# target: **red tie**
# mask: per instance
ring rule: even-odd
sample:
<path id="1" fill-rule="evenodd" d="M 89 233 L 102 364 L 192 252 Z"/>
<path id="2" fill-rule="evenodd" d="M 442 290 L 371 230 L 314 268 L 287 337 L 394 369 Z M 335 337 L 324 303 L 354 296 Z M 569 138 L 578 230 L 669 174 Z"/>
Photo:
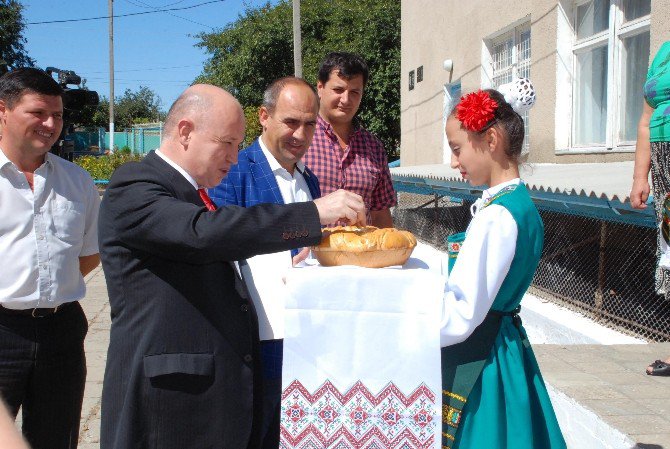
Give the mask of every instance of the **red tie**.
<path id="1" fill-rule="evenodd" d="M 199 194 L 206 207 L 209 211 L 214 211 L 216 210 L 216 206 L 206 192 L 206 190 L 202 188 L 198 189 Z"/>

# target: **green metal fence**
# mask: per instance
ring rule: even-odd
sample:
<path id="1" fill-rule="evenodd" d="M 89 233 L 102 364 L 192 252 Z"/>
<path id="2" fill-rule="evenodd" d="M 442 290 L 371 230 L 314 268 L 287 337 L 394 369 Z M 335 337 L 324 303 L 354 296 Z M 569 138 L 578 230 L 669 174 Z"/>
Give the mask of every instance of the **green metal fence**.
<path id="1" fill-rule="evenodd" d="M 91 151 L 95 152 L 99 147 L 102 136 L 104 136 L 104 131 L 94 131 L 92 132 L 80 131 L 67 135 L 66 139 L 74 141 L 74 151 L 78 153 L 82 153 Z"/>
<path id="2" fill-rule="evenodd" d="M 150 127 L 134 128 L 119 132 L 114 132 L 114 142 L 115 150 L 120 150 L 126 147 L 130 149 L 133 153 L 140 154 L 145 154 L 160 147 L 162 132 L 162 128 L 160 127 Z M 105 133 L 104 145 L 102 149 L 104 151 L 108 149 L 109 145 L 109 133 Z"/>
<path id="3" fill-rule="evenodd" d="M 153 127 L 140 127 L 129 129 L 119 132 L 115 132 L 113 140 L 114 151 L 118 151 L 126 147 L 136 154 L 145 154 L 160 147 L 162 132 L 162 126 L 155 126 Z M 67 136 L 74 141 L 76 152 L 97 151 L 103 153 L 109 149 L 109 132 L 104 131 L 102 128 L 97 132 L 76 132 Z"/>

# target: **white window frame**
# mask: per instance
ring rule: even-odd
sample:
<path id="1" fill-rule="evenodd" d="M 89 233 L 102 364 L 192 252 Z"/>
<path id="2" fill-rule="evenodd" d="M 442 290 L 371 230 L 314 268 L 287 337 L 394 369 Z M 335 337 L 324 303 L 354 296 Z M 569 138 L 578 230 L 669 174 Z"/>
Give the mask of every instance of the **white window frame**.
<path id="1" fill-rule="evenodd" d="M 574 30 L 572 34 L 572 99 L 570 118 L 570 139 L 567 149 L 557 149 L 556 154 L 602 153 L 625 152 L 635 152 L 635 141 L 618 141 L 620 130 L 620 111 L 622 87 L 621 81 L 622 77 L 623 63 L 622 59 L 624 38 L 650 31 L 650 15 L 644 16 L 624 24 L 623 0 L 610 0 L 610 7 L 608 29 L 578 41 Z M 607 78 L 607 103 L 605 145 L 578 145 L 574 143 L 574 137 L 576 133 L 576 124 L 574 120 L 576 108 L 578 82 L 576 78 L 577 68 L 577 60 L 575 56 L 578 52 L 589 50 L 601 44 L 607 40 L 608 67 Z M 583 5 L 595 0 L 577 0 L 573 2 L 571 18 L 572 29 L 576 30 L 578 6 Z"/>
<path id="2" fill-rule="evenodd" d="M 519 69 L 520 65 L 519 56 L 519 48 L 522 41 L 521 36 L 522 33 L 531 31 L 531 25 L 530 16 L 526 16 L 517 21 L 500 31 L 484 39 L 483 43 L 482 58 L 482 64 L 481 89 L 496 88 L 494 81 L 495 76 L 494 63 L 494 48 L 500 43 L 512 39 L 512 61 L 511 65 L 512 79 L 521 77 Z M 525 156 L 529 151 L 529 136 L 530 124 L 526 122 L 526 138 L 522 152 Z M 530 45 L 532 50 L 532 32 Z M 532 64 L 529 60 L 529 72 Z"/>

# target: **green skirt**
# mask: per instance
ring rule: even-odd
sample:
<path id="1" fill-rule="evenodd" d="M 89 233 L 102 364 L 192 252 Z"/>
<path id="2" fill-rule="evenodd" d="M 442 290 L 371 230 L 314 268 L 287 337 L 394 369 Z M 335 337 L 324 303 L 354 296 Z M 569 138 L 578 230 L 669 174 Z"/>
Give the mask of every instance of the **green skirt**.
<path id="1" fill-rule="evenodd" d="M 517 328 L 513 325 L 511 317 L 504 317 L 490 355 L 484 367 L 481 375 L 470 394 L 464 408 L 453 449 L 565 449 L 566 445 L 561 432 L 534 354 L 530 346 L 526 347 L 522 342 Z"/>

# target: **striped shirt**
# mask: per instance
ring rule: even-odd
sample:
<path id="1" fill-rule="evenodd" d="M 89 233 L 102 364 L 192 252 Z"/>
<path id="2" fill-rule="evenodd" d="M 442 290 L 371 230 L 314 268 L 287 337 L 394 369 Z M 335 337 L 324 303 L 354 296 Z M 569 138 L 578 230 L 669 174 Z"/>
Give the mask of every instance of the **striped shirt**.
<path id="1" fill-rule="evenodd" d="M 396 205 L 397 201 L 391 178 L 386 154 L 382 143 L 375 135 L 357 125 L 350 137 L 348 146 L 342 150 L 332 126 L 318 115 L 316 128 L 312 143 L 303 158 L 304 163 L 314 172 L 319 180 L 322 195 L 326 195 L 338 189 L 344 189 L 361 195 L 364 200 L 366 209 L 374 211 L 386 209 Z"/>

